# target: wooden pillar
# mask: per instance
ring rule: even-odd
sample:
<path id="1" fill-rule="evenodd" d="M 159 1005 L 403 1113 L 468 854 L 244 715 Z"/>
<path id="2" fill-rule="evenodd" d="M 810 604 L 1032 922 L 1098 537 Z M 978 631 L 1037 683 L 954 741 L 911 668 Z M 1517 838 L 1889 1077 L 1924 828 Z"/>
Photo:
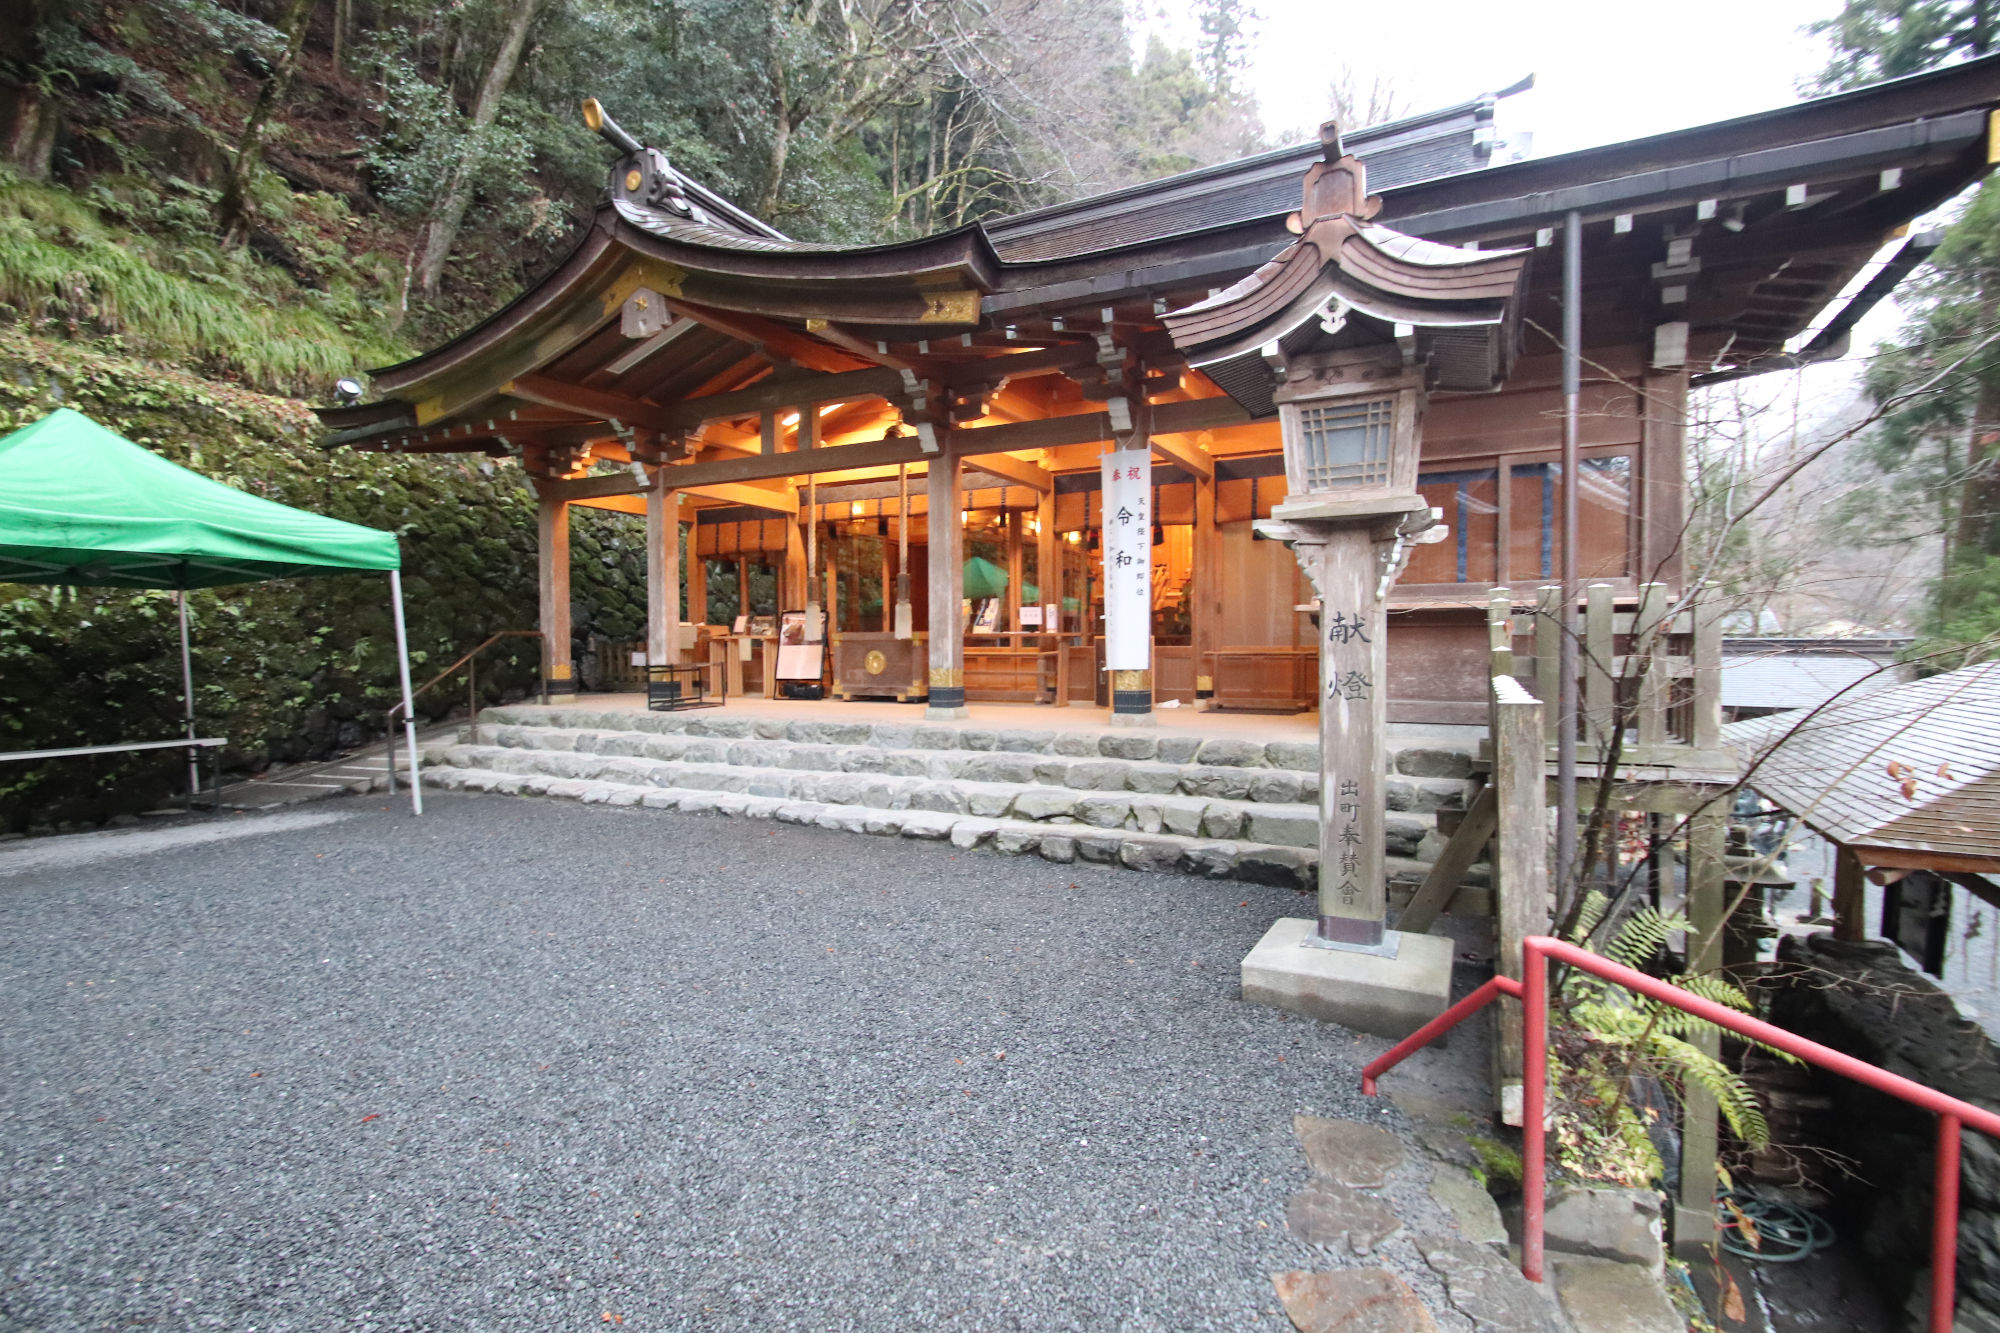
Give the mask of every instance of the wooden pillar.
<path id="1" fill-rule="evenodd" d="M 679 543 L 679 493 L 657 485 L 646 494 L 645 526 L 647 550 L 648 663 L 654 665 L 680 664 L 681 566 Z"/>
<path id="2" fill-rule="evenodd" d="M 1195 510 L 1192 545 L 1190 628 L 1195 677 L 1196 709 L 1206 710 L 1213 707 L 1215 664 L 1209 656 L 1222 648 L 1221 561 L 1221 541 L 1216 519 L 1216 480 L 1197 476 L 1195 480 Z"/>
<path id="3" fill-rule="evenodd" d="M 1529 936 L 1547 934 L 1550 928 L 1546 863 L 1548 847 L 1546 767 L 1542 715 L 1545 706 L 1509 675 L 1492 680 L 1494 769 L 1491 782 L 1495 797 L 1497 971 L 1519 982 L 1523 977 L 1523 941 Z M 1524 1044 L 1521 1002 L 1505 997 L 1500 1002 L 1498 1040 L 1495 1047 L 1495 1089 L 1504 1123 L 1520 1125 Z"/>
<path id="4" fill-rule="evenodd" d="M 964 534 L 960 515 L 962 507 L 962 464 L 957 458 L 934 457 L 929 461 L 926 487 L 928 521 L 929 697 L 926 718 L 950 720 L 966 717 L 964 682 L 963 564 Z"/>
<path id="5" fill-rule="evenodd" d="M 1004 628 L 1010 631 L 1021 631 L 1020 617 L 1023 564 L 1023 518 L 1019 510 L 1006 510 L 1005 514 L 1006 524 L 1006 567 L 1008 578 Z M 1003 504 L 1007 491 L 1003 488 Z"/>
<path id="6" fill-rule="evenodd" d="M 824 561 L 823 590 L 825 622 L 829 636 L 841 628 L 839 621 L 840 583 L 838 565 L 830 546 Z"/>
<path id="7" fill-rule="evenodd" d="M 811 522 L 809 517 L 787 521 L 784 525 L 786 534 L 786 547 L 780 572 L 778 605 L 776 611 L 781 613 L 789 609 L 803 609 L 809 596 L 804 522 Z M 802 516 L 808 507 L 801 503 Z"/>
<path id="8" fill-rule="evenodd" d="M 879 631 L 883 633 L 893 633 L 895 587 L 893 563 L 890 554 L 890 546 L 887 538 L 880 541 L 881 609 Z"/>
<path id="9" fill-rule="evenodd" d="M 1039 495 L 1037 504 L 1036 579 L 1039 604 L 1044 607 L 1055 606 L 1059 618 L 1062 586 L 1060 537 L 1056 530 L 1056 510 L 1054 490 L 1052 485 L 1049 491 Z M 1060 623 L 1051 623 L 1046 612 L 1043 618 L 1043 632 L 1055 633 Z"/>
<path id="10" fill-rule="evenodd" d="M 1837 940 L 1858 942 L 1867 939 L 1866 910 L 1866 883 L 1864 870 L 1857 854 L 1844 845 L 1836 848 L 1833 900 L 1834 936 Z"/>
<path id="11" fill-rule="evenodd" d="M 698 627 L 708 624 L 708 562 L 699 553 L 699 527 L 691 512 L 686 530 L 687 534 L 685 619 Z"/>
<path id="12" fill-rule="evenodd" d="M 1688 933 L 1689 972 L 1718 972 L 1723 961 L 1724 893 L 1727 810 L 1726 798 L 1715 798 L 1688 819 L 1688 833 L 1686 914 L 1692 927 Z M 1713 1197 L 1717 1182 L 1718 1110 L 1714 1097 L 1691 1080 L 1684 1089 L 1681 1164 L 1674 1219 L 1674 1250 L 1684 1259 L 1706 1252 L 1715 1237 Z M 1692 1033 L 1685 1039 L 1710 1056 L 1720 1055 L 1719 1035 Z"/>
<path id="13" fill-rule="evenodd" d="M 571 635 L 569 502 L 544 495 L 538 500 L 539 627 L 543 645 L 543 679 L 550 694 L 574 694 L 576 687 L 573 669 Z"/>
<path id="14" fill-rule="evenodd" d="M 753 609 L 750 603 L 750 583 L 748 574 L 750 559 L 747 555 L 739 555 L 737 562 L 738 582 L 738 614 L 745 616 L 752 614 Z"/>

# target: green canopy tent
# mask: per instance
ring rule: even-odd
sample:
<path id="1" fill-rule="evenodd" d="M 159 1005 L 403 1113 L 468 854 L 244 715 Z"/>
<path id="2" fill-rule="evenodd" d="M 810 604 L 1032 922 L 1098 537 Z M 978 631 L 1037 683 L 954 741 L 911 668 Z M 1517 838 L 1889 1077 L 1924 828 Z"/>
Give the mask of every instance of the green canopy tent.
<path id="1" fill-rule="evenodd" d="M 415 813 L 422 810 L 402 595 L 398 542 L 391 534 L 291 508 L 226 486 L 171 463 L 66 407 L 0 439 L 0 582 L 173 590 L 177 593 L 191 790 L 197 786 L 191 659 L 185 591 L 298 576 L 385 571 L 389 577 Z M 92 753 L 159 747 L 157 742 L 135 742 L 59 753 Z"/>
<path id="2" fill-rule="evenodd" d="M 1004 595 L 1010 578 L 1006 571 L 991 561 L 975 556 L 966 561 L 963 568 L 962 589 L 965 598 L 980 599 Z"/>

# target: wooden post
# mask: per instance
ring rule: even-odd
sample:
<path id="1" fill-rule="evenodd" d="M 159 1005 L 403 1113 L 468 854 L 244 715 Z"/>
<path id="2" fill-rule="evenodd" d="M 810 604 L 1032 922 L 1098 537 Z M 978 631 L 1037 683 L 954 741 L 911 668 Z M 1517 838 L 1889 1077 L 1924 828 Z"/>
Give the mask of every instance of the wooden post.
<path id="1" fill-rule="evenodd" d="M 1535 694 L 1544 704 L 1545 739 L 1550 743 L 1556 742 L 1560 717 L 1557 705 L 1560 686 L 1560 647 L 1565 620 L 1561 588 L 1556 585 L 1545 585 L 1538 589 L 1537 608 L 1533 637 L 1535 654 Z"/>
<path id="2" fill-rule="evenodd" d="M 1583 650 L 1585 682 L 1584 697 L 1590 742 L 1598 749 L 1600 760 L 1614 729 L 1614 690 L 1613 661 L 1615 649 L 1613 588 L 1608 584 L 1594 583 L 1587 588 Z"/>
<path id="3" fill-rule="evenodd" d="M 1386 604 L 1377 594 L 1382 575 L 1376 535 L 1367 523 L 1351 523 L 1300 536 L 1293 551 L 1318 592 L 1321 606 L 1320 801 L 1319 936 L 1327 941 L 1371 947 L 1382 943 L 1386 932 L 1384 741 L 1386 726 Z"/>
<path id="4" fill-rule="evenodd" d="M 1512 676 L 1495 676 L 1492 681 L 1495 720 L 1493 786 L 1496 812 L 1495 903 L 1499 974 L 1518 980 L 1523 976 L 1523 939 L 1547 933 L 1550 927 L 1546 862 L 1548 852 L 1546 755 L 1542 715 L 1547 705 L 1531 696 Z M 1522 1010 L 1519 1001 L 1503 998 L 1500 1005 L 1495 1085 L 1504 1122 L 1518 1126 L 1521 1122 L 1520 1092 L 1524 1051 Z"/>
<path id="5" fill-rule="evenodd" d="M 1721 748 L 1721 696 L 1722 638 L 1721 621 L 1724 610 L 1721 597 L 1706 597 L 1694 607 L 1693 651 L 1692 743 L 1697 750 L 1712 752 Z"/>
<path id="6" fill-rule="evenodd" d="M 881 606 L 879 632 L 888 633 L 893 632 L 895 587 L 893 565 L 890 555 L 890 547 L 887 540 L 880 540 L 880 551 Z"/>
<path id="7" fill-rule="evenodd" d="M 1644 674 L 1638 693 L 1637 722 L 1637 745 L 1650 750 L 1667 742 L 1667 710 L 1671 688 L 1667 656 L 1667 613 L 1669 601 L 1665 584 L 1649 583 L 1641 586 L 1638 608 L 1634 623 L 1633 657 L 1645 659 Z"/>
<path id="8" fill-rule="evenodd" d="M 648 663 L 652 665 L 671 665 L 680 663 L 681 588 L 679 542 L 679 494 L 660 485 L 662 469 L 654 469 L 655 485 L 646 495 L 645 527 L 647 550 Z"/>
<path id="9" fill-rule="evenodd" d="M 708 613 L 708 561 L 699 553 L 699 527 L 691 511 L 687 527 L 685 619 L 698 627 L 707 625 Z"/>
<path id="10" fill-rule="evenodd" d="M 1037 504 L 1036 565 L 1036 582 L 1039 603 L 1044 606 L 1055 605 L 1060 618 L 1062 587 L 1060 534 L 1056 530 L 1056 511 L 1055 496 L 1052 488 L 1038 496 Z M 1058 623 L 1050 623 L 1045 614 L 1042 628 L 1045 633 L 1056 633 Z"/>
<path id="11" fill-rule="evenodd" d="M 810 523 L 809 506 L 801 504 L 801 519 L 785 521 L 786 546 L 780 576 L 777 612 L 804 608 L 809 595 L 804 523 Z"/>
<path id="12" fill-rule="evenodd" d="M 1864 870 L 1857 854 L 1843 845 L 1836 848 L 1833 900 L 1834 936 L 1838 940 L 1856 942 L 1865 940 L 1868 934 L 1866 922 L 1866 884 Z"/>
<path id="13" fill-rule="evenodd" d="M 1727 803 L 1715 798 L 1689 818 L 1687 868 L 1688 955 L 1690 972 L 1717 972 L 1723 962 L 1724 894 Z M 1717 1182 L 1718 1110 L 1714 1097 L 1690 1081 L 1684 1089 L 1681 1168 L 1674 1220 L 1674 1248 L 1679 1257 L 1688 1258 L 1701 1253 L 1714 1239 L 1713 1197 Z M 1719 1036 L 1711 1034 L 1689 1034 L 1688 1041 L 1712 1057 L 1720 1054 Z"/>
<path id="14" fill-rule="evenodd" d="M 1019 631 L 1023 628 L 1020 622 L 1021 592 L 1023 565 L 1023 518 L 1019 510 L 1006 510 L 1005 514 L 1006 526 L 1006 540 L 1005 553 L 1008 582 L 1003 625 L 1008 631 Z M 1002 494 L 1004 503 L 1006 491 L 1003 487 Z M 1021 641 L 1017 639 L 1013 643 L 1018 647 Z"/>
<path id="15" fill-rule="evenodd" d="M 1221 588 L 1221 542 L 1216 520 L 1216 484 L 1213 477 L 1195 477 L 1195 508 L 1192 547 L 1190 634 L 1194 663 L 1196 708 L 1205 710 L 1213 707 L 1215 663 L 1210 656 L 1221 649 L 1222 623 Z"/>
<path id="16" fill-rule="evenodd" d="M 926 481 L 928 519 L 929 629 L 928 633 L 929 695 L 926 718 L 937 720 L 954 720 L 966 717 L 964 681 L 963 560 L 964 534 L 960 517 L 963 496 L 962 465 L 959 459 L 935 456 L 929 460 Z"/>
<path id="17" fill-rule="evenodd" d="M 571 634 L 569 502 L 543 495 L 538 502 L 539 629 L 542 635 L 544 684 L 550 693 L 574 694 L 576 687 L 573 670 Z"/>

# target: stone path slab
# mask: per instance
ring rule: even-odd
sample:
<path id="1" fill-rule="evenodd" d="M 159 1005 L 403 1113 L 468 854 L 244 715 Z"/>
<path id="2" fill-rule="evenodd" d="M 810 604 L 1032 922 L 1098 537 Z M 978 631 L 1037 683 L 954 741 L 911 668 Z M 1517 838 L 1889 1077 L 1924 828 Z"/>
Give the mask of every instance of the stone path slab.
<path id="1" fill-rule="evenodd" d="M 1285 1310 L 1300 1333 L 1437 1333 L 1437 1323 L 1404 1281 L 1383 1268 L 1324 1272 L 1286 1272 L 1273 1275 L 1273 1283 Z"/>
<path id="2" fill-rule="evenodd" d="M 1354 1191 L 1329 1179 L 1315 1178 L 1288 1202 L 1286 1216 L 1287 1228 L 1306 1243 L 1324 1248 L 1344 1247 L 1358 1255 L 1369 1254 L 1382 1242 L 1401 1229 L 1402 1222 L 1392 1209 L 1375 1197 Z"/>
<path id="3" fill-rule="evenodd" d="M 1382 1127 L 1357 1122 L 1301 1115 L 1294 1118 L 1294 1130 L 1314 1173 L 1351 1188 L 1380 1188 L 1390 1172 L 1403 1162 L 1407 1153 L 1401 1140 Z"/>
<path id="4" fill-rule="evenodd" d="M 1561 1327 L 1547 1292 L 1527 1280 L 1509 1259 L 1487 1246 L 1458 1237 L 1416 1237 L 1417 1247 L 1433 1270 L 1444 1280 L 1453 1307 L 1472 1321 L 1475 1333 L 1559 1333 Z"/>
<path id="5" fill-rule="evenodd" d="M 1452 1217 L 1465 1241 L 1505 1251 L 1509 1239 L 1498 1205 L 1486 1188 L 1467 1170 L 1453 1162 L 1433 1160 L 1431 1164 L 1432 1177 L 1430 1194 Z"/>
<path id="6" fill-rule="evenodd" d="M 1685 1333 L 1686 1327 L 1659 1284 L 1645 1267 L 1605 1259 L 1551 1255 L 1550 1274 L 1560 1299 L 1561 1308 L 1578 1333 Z"/>

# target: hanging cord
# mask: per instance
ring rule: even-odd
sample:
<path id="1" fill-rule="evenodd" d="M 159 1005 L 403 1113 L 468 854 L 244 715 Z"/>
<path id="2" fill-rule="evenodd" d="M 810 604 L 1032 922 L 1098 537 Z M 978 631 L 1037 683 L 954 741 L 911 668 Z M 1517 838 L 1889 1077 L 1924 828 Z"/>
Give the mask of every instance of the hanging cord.
<path id="1" fill-rule="evenodd" d="M 1722 1190 L 1715 1195 L 1721 1217 L 1721 1248 L 1732 1255 L 1767 1263 L 1799 1262 L 1832 1245 L 1837 1237 L 1832 1225 L 1816 1214 L 1791 1203 L 1740 1190 Z"/>

